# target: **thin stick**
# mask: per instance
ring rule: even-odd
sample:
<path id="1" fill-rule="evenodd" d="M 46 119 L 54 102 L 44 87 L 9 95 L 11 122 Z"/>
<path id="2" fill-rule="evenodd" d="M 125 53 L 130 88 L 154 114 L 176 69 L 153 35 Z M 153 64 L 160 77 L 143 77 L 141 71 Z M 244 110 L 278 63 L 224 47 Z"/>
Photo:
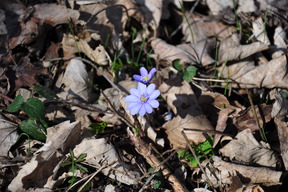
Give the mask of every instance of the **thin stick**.
<path id="1" fill-rule="evenodd" d="M 222 135 L 226 136 L 230 136 L 233 137 L 233 135 L 232 134 L 224 133 L 219 131 L 213 130 L 203 130 L 197 129 L 183 128 L 183 131 L 189 131 L 202 132 L 206 132 L 207 133 L 208 132 L 209 133 Z"/>
<path id="2" fill-rule="evenodd" d="M 94 177 L 103 169 L 114 164 L 116 161 L 113 162 L 107 165 L 104 165 L 101 167 L 93 174 L 91 176 L 77 191 L 77 192 L 81 192 L 82 190 Z"/>

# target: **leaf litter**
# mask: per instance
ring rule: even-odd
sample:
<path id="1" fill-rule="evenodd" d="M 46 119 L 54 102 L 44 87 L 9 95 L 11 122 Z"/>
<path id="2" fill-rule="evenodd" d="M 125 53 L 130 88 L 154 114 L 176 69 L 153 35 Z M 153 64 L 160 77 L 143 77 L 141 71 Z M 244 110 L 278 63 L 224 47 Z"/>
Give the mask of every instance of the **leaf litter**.
<path id="1" fill-rule="evenodd" d="M 158 1 L 144 0 L 90 1 L 70 0 L 66 2 L 58 0 L 36 1 L 4 0 L 0 6 L 0 103 L 1 107 L 0 122 L 0 175 L 1 191 L 210 191 L 287 191 L 288 178 L 286 173 L 288 169 L 287 140 L 287 103 L 288 97 L 287 84 L 287 5 L 283 1 L 241 0 L 233 2 L 225 0 L 211 1 Z M 159 91 L 161 95 L 156 99 L 153 94 Z"/>

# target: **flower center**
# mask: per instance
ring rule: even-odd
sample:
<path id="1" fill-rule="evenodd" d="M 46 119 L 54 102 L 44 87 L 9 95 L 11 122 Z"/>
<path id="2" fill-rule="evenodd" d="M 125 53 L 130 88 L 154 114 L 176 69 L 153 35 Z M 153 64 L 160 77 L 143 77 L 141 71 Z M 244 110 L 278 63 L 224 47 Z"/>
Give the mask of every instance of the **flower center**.
<path id="1" fill-rule="evenodd" d="M 148 81 L 149 80 L 149 76 L 145 76 L 144 75 L 143 80 Z"/>
<path id="2" fill-rule="evenodd" d="M 146 102 L 147 101 L 147 97 L 143 96 L 140 97 L 141 102 Z"/>

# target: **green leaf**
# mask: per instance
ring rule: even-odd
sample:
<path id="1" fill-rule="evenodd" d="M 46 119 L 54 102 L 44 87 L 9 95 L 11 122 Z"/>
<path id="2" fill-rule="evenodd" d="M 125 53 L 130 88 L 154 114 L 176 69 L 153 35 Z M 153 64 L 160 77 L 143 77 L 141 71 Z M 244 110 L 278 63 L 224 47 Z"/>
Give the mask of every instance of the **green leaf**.
<path id="1" fill-rule="evenodd" d="M 79 163 L 85 161 L 86 156 L 87 158 L 87 153 L 83 153 L 79 155 L 75 161 Z"/>
<path id="2" fill-rule="evenodd" d="M 176 59 L 178 60 L 174 60 L 173 63 L 174 68 L 180 72 L 183 71 L 183 68 L 181 64 L 180 63 L 180 59 Z"/>
<path id="3" fill-rule="evenodd" d="M 7 109 L 9 113 L 10 112 L 15 112 L 17 111 L 22 107 L 20 106 L 24 103 L 24 99 L 22 95 L 17 95 L 13 102 L 9 105 Z"/>
<path id="4" fill-rule="evenodd" d="M 35 85 L 37 86 L 34 86 L 33 90 L 39 94 L 43 97 L 49 100 L 51 100 L 55 98 L 59 98 L 57 96 L 52 90 L 45 87 L 41 87 L 43 86 Z"/>
<path id="5" fill-rule="evenodd" d="M 27 103 L 22 104 L 21 109 L 27 114 L 29 118 L 32 118 L 38 120 L 44 119 L 45 112 L 45 108 L 43 102 L 40 100 L 36 98 L 30 98 L 25 102 Z"/>
<path id="6" fill-rule="evenodd" d="M 96 134 L 104 133 L 104 131 L 105 127 L 109 124 L 108 123 L 104 121 L 105 122 L 97 123 L 93 123 L 89 126 L 93 129 L 92 130 L 96 132 Z"/>
<path id="7" fill-rule="evenodd" d="M 88 172 L 88 169 L 80 164 L 74 164 L 76 165 L 76 169 L 79 169 L 81 172 L 81 170 L 85 172 Z"/>
<path id="8" fill-rule="evenodd" d="M 38 127 L 34 121 L 35 120 L 29 119 L 28 120 L 24 120 L 19 126 L 21 130 L 34 138 L 38 140 L 40 140 L 45 141 L 46 139 L 46 135 L 42 132 L 40 132 Z"/>
<path id="9" fill-rule="evenodd" d="M 197 68 L 194 66 L 189 66 L 185 69 L 187 70 L 183 73 L 183 79 L 189 83 L 193 78 L 194 77 L 195 77 L 197 72 Z"/>

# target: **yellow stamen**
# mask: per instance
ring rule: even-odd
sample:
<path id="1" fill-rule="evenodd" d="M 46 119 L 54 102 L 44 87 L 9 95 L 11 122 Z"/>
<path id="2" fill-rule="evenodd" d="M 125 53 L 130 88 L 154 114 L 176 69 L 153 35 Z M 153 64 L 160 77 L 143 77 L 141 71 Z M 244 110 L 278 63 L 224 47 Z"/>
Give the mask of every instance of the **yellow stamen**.
<path id="1" fill-rule="evenodd" d="M 142 80 L 148 81 L 150 79 L 148 78 L 150 77 L 146 76 L 142 78 L 144 79 Z"/>
<path id="2" fill-rule="evenodd" d="M 141 96 L 140 99 L 143 103 L 144 102 L 148 99 L 144 96 Z"/>

